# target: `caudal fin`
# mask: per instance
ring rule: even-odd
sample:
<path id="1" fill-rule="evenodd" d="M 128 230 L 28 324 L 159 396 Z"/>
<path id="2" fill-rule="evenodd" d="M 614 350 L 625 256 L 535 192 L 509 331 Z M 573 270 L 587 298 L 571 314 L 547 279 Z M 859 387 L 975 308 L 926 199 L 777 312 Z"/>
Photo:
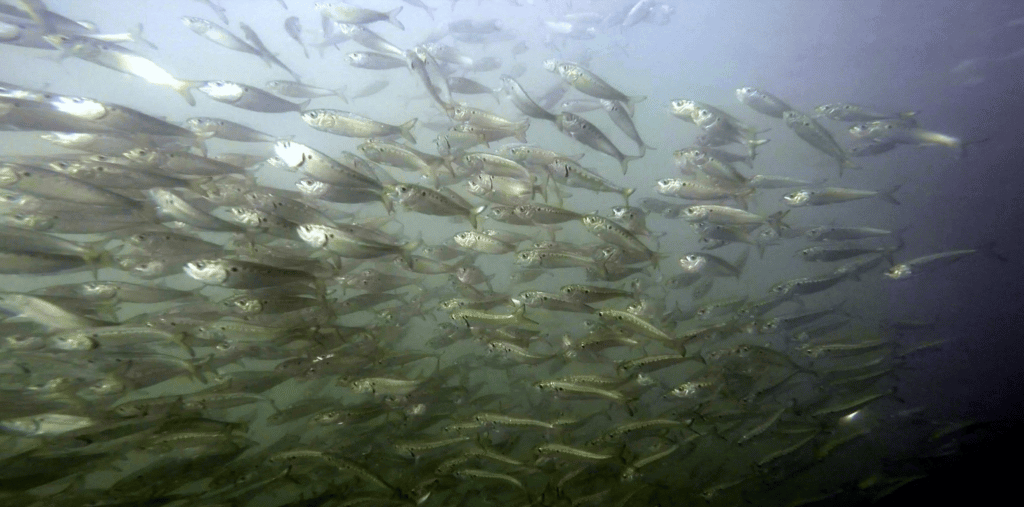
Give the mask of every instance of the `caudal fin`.
<path id="1" fill-rule="evenodd" d="M 634 114 L 636 104 L 643 101 L 648 98 L 645 96 L 630 96 L 624 104 L 623 104 L 631 118 Z"/>
<path id="2" fill-rule="evenodd" d="M 389 22 L 397 27 L 402 30 L 406 30 L 404 26 L 396 17 L 402 10 L 404 7 L 400 6 L 395 9 L 387 13 L 388 18 L 388 22 Z"/>
<path id="3" fill-rule="evenodd" d="M 196 101 L 191 92 L 192 90 L 198 83 L 194 81 L 179 81 L 170 86 L 182 96 L 190 106 L 196 106 Z"/>
<path id="4" fill-rule="evenodd" d="M 415 145 L 416 144 L 416 140 L 412 133 L 412 128 L 416 125 L 418 118 L 414 118 L 399 126 L 400 130 L 400 135 L 405 139 Z"/>
<path id="5" fill-rule="evenodd" d="M 623 156 L 620 162 L 622 169 L 623 176 L 627 173 L 628 165 L 629 162 L 639 159 L 643 157 L 643 152 L 641 155 L 635 156 Z"/>
<path id="6" fill-rule="evenodd" d="M 902 187 L 902 182 L 901 184 L 897 184 L 887 190 L 881 191 L 878 192 L 878 197 L 883 200 L 891 204 L 898 205 L 902 204 L 895 198 L 894 194 Z"/>

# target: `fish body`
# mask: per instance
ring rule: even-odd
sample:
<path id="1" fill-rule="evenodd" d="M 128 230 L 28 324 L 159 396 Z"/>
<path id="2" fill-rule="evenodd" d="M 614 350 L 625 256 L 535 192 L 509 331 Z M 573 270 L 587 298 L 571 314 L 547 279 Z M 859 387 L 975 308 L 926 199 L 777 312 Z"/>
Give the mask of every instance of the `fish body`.
<path id="1" fill-rule="evenodd" d="M 522 86 L 513 78 L 507 75 L 501 75 L 502 90 L 512 103 L 524 114 L 534 118 L 555 122 L 557 117 L 540 106 L 530 97 Z"/>
<path id="2" fill-rule="evenodd" d="M 303 104 L 294 103 L 280 98 L 264 90 L 248 85 L 220 80 L 203 82 L 196 88 L 205 93 L 211 98 L 220 102 L 239 108 L 257 112 L 272 113 L 298 112 L 302 110 Z"/>
<path id="3" fill-rule="evenodd" d="M 581 117 L 569 112 L 562 112 L 556 118 L 555 122 L 558 129 L 571 138 L 596 150 L 606 154 L 618 161 L 621 166 L 624 175 L 627 171 L 629 162 L 642 157 L 638 156 L 626 156 L 615 146 L 607 136 L 591 123 Z"/>
<path id="4" fill-rule="evenodd" d="M 343 93 L 343 89 L 334 90 L 313 86 L 295 81 L 279 80 L 267 81 L 267 88 L 272 91 L 278 94 L 293 98 L 303 98 L 308 99 L 333 96 L 340 97 L 345 103 L 347 100 Z"/>
<path id="5" fill-rule="evenodd" d="M 295 16 L 291 16 L 285 19 L 284 24 L 285 32 L 297 43 L 302 47 L 305 56 L 309 59 L 309 54 L 305 44 L 302 40 L 302 27 L 300 19 Z"/>
<path id="6" fill-rule="evenodd" d="M 784 113 L 793 110 L 789 105 L 777 97 L 767 92 L 751 87 L 741 87 L 736 90 L 736 96 L 738 100 L 755 110 L 763 114 L 777 118 L 783 118 Z"/>
<path id="7" fill-rule="evenodd" d="M 185 124 L 186 128 L 199 135 L 214 137 L 229 140 L 241 142 L 274 142 L 276 138 L 270 135 L 238 123 L 223 119 L 207 117 L 197 117 L 186 120 Z"/>
<path id="8" fill-rule="evenodd" d="M 631 117 L 636 104 L 647 97 L 630 97 L 613 87 L 588 69 L 572 62 L 560 62 L 553 60 L 545 60 L 544 65 L 545 69 L 559 74 L 564 81 L 581 92 L 597 98 L 622 102 Z"/>
<path id="9" fill-rule="evenodd" d="M 404 25 L 397 19 L 397 15 L 402 11 L 403 7 L 399 7 L 388 12 L 383 12 L 349 5 L 343 2 L 315 2 L 314 7 L 322 16 L 327 17 L 339 23 L 363 24 L 367 24 L 380 21 L 387 21 L 401 30 L 405 29 Z"/>
<path id="10" fill-rule="evenodd" d="M 635 192 L 635 188 L 627 188 L 621 187 L 598 175 L 588 170 L 574 160 L 565 158 L 560 158 L 545 166 L 554 180 L 565 185 L 592 190 L 596 192 L 609 192 L 618 193 L 623 196 L 626 205 L 628 205 L 629 196 Z"/>
<path id="11" fill-rule="evenodd" d="M 831 103 L 818 106 L 813 109 L 818 116 L 824 116 L 836 121 L 859 122 L 867 122 L 879 120 L 899 119 L 902 120 L 912 120 L 916 112 L 892 113 L 887 113 L 876 111 L 864 106 L 848 103 Z"/>
<path id="12" fill-rule="evenodd" d="M 786 194 L 782 200 L 788 205 L 794 207 L 827 205 L 869 198 L 878 198 L 895 205 L 901 204 L 893 195 L 901 186 L 897 185 L 885 191 L 872 191 L 833 187 L 829 187 L 817 189 L 806 189 Z"/>
<path id="13" fill-rule="evenodd" d="M 799 137 L 816 149 L 835 159 L 839 165 L 841 175 L 843 169 L 850 168 L 860 168 L 850 158 L 849 153 L 839 145 L 829 131 L 819 124 L 811 117 L 796 111 L 786 111 L 783 116 L 787 126 L 791 128 Z"/>
<path id="14" fill-rule="evenodd" d="M 354 113 L 332 109 L 316 109 L 303 112 L 301 116 L 306 123 L 315 129 L 334 134 L 348 137 L 365 138 L 401 136 L 415 145 L 416 141 L 412 134 L 412 130 L 418 120 L 415 118 L 399 126 L 382 123 Z"/>
<path id="15" fill-rule="evenodd" d="M 805 236 L 812 241 L 821 241 L 825 242 L 836 241 L 846 241 L 880 237 L 886 237 L 894 235 L 894 231 L 882 229 L 866 227 L 849 227 L 821 226 L 805 230 Z"/>
<path id="16" fill-rule="evenodd" d="M 206 284 L 238 289 L 253 289 L 278 286 L 293 283 L 304 283 L 311 284 L 317 281 L 316 277 L 305 271 L 281 268 L 253 262 L 234 259 L 218 258 L 220 259 L 200 259 L 187 263 L 184 269 L 185 273 L 192 278 Z"/>
<path id="17" fill-rule="evenodd" d="M 377 70 L 382 70 L 405 67 L 408 65 L 406 59 L 388 54 L 371 52 L 354 52 L 348 53 L 345 57 L 346 62 L 353 67 L 357 68 Z"/>
<path id="18" fill-rule="evenodd" d="M 109 43 L 86 37 L 69 35 L 55 35 L 43 36 L 49 43 L 73 56 L 120 72 L 137 76 L 153 84 L 167 86 L 179 93 L 190 105 L 195 105 L 195 101 L 191 94 L 191 89 L 197 84 L 190 81 L 179 80 L 154 62 L 134 52 L 115 44 Z"/>
<path id="19" fill-rule="evenodd" d="M 972 249 L 967 249 L 938 253 L 919 257 L 893 266 L 883 274 L 888 278 L 894 280 L 904 280 L 917 275 L 933 271 L 946 266 L 963 258 L 978 252 L 978 250 Z"/>

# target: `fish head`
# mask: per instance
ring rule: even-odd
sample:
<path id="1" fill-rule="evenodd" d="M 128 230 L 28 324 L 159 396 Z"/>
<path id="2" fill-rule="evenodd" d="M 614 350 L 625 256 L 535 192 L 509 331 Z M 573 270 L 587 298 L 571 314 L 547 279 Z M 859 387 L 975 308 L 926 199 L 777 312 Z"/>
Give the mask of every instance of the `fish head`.
<path id="1" fill-rule="evenodd" d="M 817 116 L 829 116 L 836 111 L 837 105 L 833 104 L 824 104 L 816 107 L 813 110 Z"/>
<path id="2" fill-rule="evenodd" d="M 59 336 L 55 336 L 51 338 L 51 346 L 57 350 L 73 351 L 92 350 L 99 347 L 99 343 L 82 331 Z"/>
<path id="3" fill-rule="evenodd" d="M 537 266 L 540 261 L 539 253 L 535 251 L 523 251 L 517 253 L 514 258 L 514 263 L 524 267 L 530 267 Z"/>
<path id="4" fill-rule="evenodd" d="M 208 21 L 201 18 L 189 16 L 183 16 L 181 20 L 183 24 L 197 33 L 202 34 L 206 32 L 212 28 L 212 24 Z"/>
<path id="5" fill-rule="evenodd" d="M 884 272 L 883 275 L 892 280 L 900 280 L 908 278 L 913 274 L 913 272 L 910 266 L 906 264 L 898 264 L 893 266 Z"/>
<path id="6" fill-rule="evenodd" d="M 778 330 L 780 326 L 780 320 L 777 318 L 773 318 L 759 324 L 757 327 L 757 332 L 760 334 L 768 334 L 774 332 Z"/>
<path id="7" fill-rule="evenodd" d="M 681 180 L 670 178 L 659 180 L 656 183 L 656 191 L 662 194 L 671 193 L 677 190 L 683 186 Z"/>
<path id="8" fill-rule="evenodd" d="M 95 100 L 82 97 L 57 96 L 49 101 L 50 105 L 61 112 L 67 114 L 80 118 L 90 120 L 99 120 L 108 114 L 109 110 L 103 103 Z"/>
<path id="9" fill-rule="evenodd" d="M 587 229 L 593 229 L 601 227 L 604 221 L 602 217 L 592 214 L 581 216 L 580 220 Z"/>
<path id="10" fill-rule="evenodd" d="M 698 221 L 706 219 L 710 215 L 711 211 L 707 207 L 699 205 L 696 205 L 685 208 L 683 212 L 686 219 L 690 221 Z"/>
<path id="11" fill-rule="evenodd" d="M 327 243 L 329 234 L 323 227 L 317 224 L 308 223 L 310 224 L 301 224 L 296 228 L 297 232 L 301 239 L 312 246 L 320 248 L 324 247 Z"/>
<path id="12" fill-rule="evenodd" d="M 229 211 L 234 219 L 241 224 L 250 227 L 259 227 L 263 221 L 263 218 L 259 212 L 251 208 L 233 207 Z"/>
<path id="13" fill-rule="evenodd" d="M 114 298 L 117 294 L 118 291 L 117 286 L 111 283 L 103 282 L 94 281 L 83 283 L 81 286 L 80 293 L 85 296 L 91 299 L 104 300 Z"/>
<path id="14" fill-rule="evenodd" d="M 741 87 L 736 89 L 736 97 L 740 102 L 744 102 L 750 98 L 758 95 L 759 91 L 752 87 Z"/>
<path id="15" fill-rule="evenodd" d="M 795 255 L 802 257 L 805 259 L 813 259 L 817 257 L 823 249 L 820 247 L 810 247 L 804 249 L 798 250 Z"/>
<path id="16" fill-rule="evenodd" d="M 807 204 L 812 194 L 810 191 L 805 190 L 801 190 L 784 195 L 782 199 L 788 206 L 803 206 Z"/>
<path id="17" fill-rule="evenodd" d="M 326 194 L 328 187 L 326 183 L 316 180 L 304 178 L 297 181 L 296 186 L 304 196 L 313 197 L 318 197 Z"/>
<path id="18" fill-rule="evenodd" d="M 245 93 L 247 89 L 244 85 L 222 80 L 216 80 L 212 81 L 205 81 L 196 88 L 208 95 L 216 100 L 225 101 L 235 101 L 241 98 Z"/>
<path id="19" fill-rule="evenodd" d="M 832 228 L 826 227 L 816 227 L 806 231 L 805 234 L 809 239 L 813 240 L 817 240 L 827 233 Z"/>
<path id="20" fill-rule="evenodd" d="M 226 281 L 229 275 L 228 269 L 224 262 L 218 259 L 201 259 L 186 263 L 183 269 L 186 274 L 192 278 L 204 283 L 211 284 L 221 284 Z"/>

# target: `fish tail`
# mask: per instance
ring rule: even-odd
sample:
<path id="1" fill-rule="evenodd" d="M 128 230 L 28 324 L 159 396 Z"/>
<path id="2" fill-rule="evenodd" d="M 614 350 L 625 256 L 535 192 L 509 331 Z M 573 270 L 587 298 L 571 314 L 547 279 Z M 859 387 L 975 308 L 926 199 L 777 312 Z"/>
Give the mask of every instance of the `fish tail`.
<path id="1" fill-rule="evenodd" d="M 530 124 L 529 119 L 525 119 L 517 125 L 514 131 L 514 137 L 519 141 L 523 143 L 527 142 L 526 136 L 526 132 Z"/>
<path id="2" fill-rule="evenodd" d="M 404 25 L 395 17 L 402 11 L 403 7 L 404 6 L 400 6 L 395 9 L 387 13 L 388 21 L 400 29 L 404 31 L 405 29 Z"/>
<path id="3" fill-rule="evenodd" d="M 844 169 L 851 169 L 858 170 L 862 168 L 852 161 L 849 157 L 848 153 L 844 152 L 844 156 L 839 162 L 839 175 L 841 179 Z"/>
<path id="4" fill-rule="evenodd" d="M 756 157 L 756 149 L 760 146 L 769 142 L 771 139 L 752 139 L 745 142 L 748 148 L 749 160 L 753 161 Z M 748 160 L 748 166 L 750 163 Z"/>
<path id="5" fill-rule="evenodd" d="M 347 85 L 334 89 L 334 94 L 340 98 L 344 103 L 348 104 L 349 102 L 348 98 L 346 97 Z"/>
<path id="6" fill-rule="evenodd" d="M 895 185 L 888 189 L 883 191 L 879 191 L 878 197 L 888 203 L 895 205 L 900 205 L 901 203 L 895 198 L 894 194 L 902 187 L 902 183 Z"/>
<path id="7" fill-rule="evenodd" d="M 621 191 L 621 193 L 625 202 L 625 206 L 629 207 L 629 197 L 634 193 L 636 189 L 634 188 L 626 188 Z"/>
<path id="8" fill-rule="evenodd" d="M 413 118 L 407 122 L 400 125 L 400 134 L 403 138 L 407 140 L 413 144 L 416 144 L 416 140 L 412 133 L 412 128 L 416 125 L 418 118 Z"/>
<path id="9" fill-rule="evenodd" d="M 197 81 L 178 81 L 172 85 L 173 89 L 183 97 L 190 106 L 196 106 L 196 101 L 191 92 L 193 88 L 199 84 Z"/>
<path id="10" fill-rule="evenodd" d="M 143 43 L 155 50 L 159 48 L 152 42 L 143 37 L 143 23 L 138 23 L 136 28 L 130 31 L 131 39 L 134 41 Z"/>
<path id="11" fill-rule="evenodd" d="M 643 101 L 647 99 L 647 96 L 637 95 L 639 96 L 631 96 L 627 97 L 627 101 L 623 104 L 631 118 L 634 114 L 636 104 Z"/>
<path id="12" fill-rule="evenodd" d="M 487 206 L 483 205 L 470 210 L 469 217 L 470 222 L 474 229 L 479 229 L 479 217 L 482 212 L 486 210 Z"/>
<path id="13" fill-rule="evenodd" d="M 641 151 L 641 154 L 637 156 L 623 156 L 620 162 L 622 169 L 623 176 L 627 173 L 628 165 L 629 162 L 642 158 L 644 154 L 644 151 Z"/>
<path id="14" fill-rule="evenodd" d="M 779 211 L 770 215 L 769 216 L 767 222 L 768 224 L 776 233 L 781 235 L 781 229 L 790 227 L 782 221 L 785 217 L 791 210 L 786 210 L 784 211 Z"/>

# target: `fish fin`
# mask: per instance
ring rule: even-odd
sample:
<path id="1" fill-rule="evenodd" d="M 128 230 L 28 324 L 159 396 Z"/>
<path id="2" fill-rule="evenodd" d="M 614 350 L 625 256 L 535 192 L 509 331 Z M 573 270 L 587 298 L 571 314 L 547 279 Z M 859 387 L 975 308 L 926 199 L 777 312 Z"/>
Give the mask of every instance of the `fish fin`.
<path id="1" fill-rule="evenodd" d="M 634 193 L 636 189 L 634 188 L 626 188 L 621 191 L 621 195 L 623 196 L 625 204 L 625 206 L 629 207 L 629 197 Z"/>
<path id="2" fill-rule="evenodd" d="M 388 21 L 400 29 L 404 31 L 405 29 L 404 25 L 395 17 L 402 11 L 403 7 L 404 6 L 400 6 L 395 9 L 387 13 Z"/>
<path id="3" fill-rule="evenodd" d="M 530 124 L 529 119 L 524 119 L 523 121 L 517 124 L 514 130 L 514 137 L 519 141 L 523 143 L 527 142 L 526 136 L 526 132 Z"/>
<path id="4" fill-rule="evenodd" d="M 400 130 L 400 135 L 411 143 L 415 145 L 416 144 L 416 140 L 412 133 L 412 128 L 416 125 L 418 118 L 414 118 L 399 126 Z"/>
<path id="5" fill-rule="evenodd" d="M 791 227 L 783 221 L 783 220 L 791 210 L 785 210 L 783 211 L 779 211 L 768 216 L 767 224 L 780 236 L 783 228 L 789 229 Z"/>
<path id="6" fill-rule="evenodd" d="M 769 142 L 770 142 L 770 139 L 752 139 L 745 142 L 748 148 L 749 158 L 751 161 L 756 158 L 756 148 Z"/>
<path id="7" fill-rule="evenodd" d="M 879 191 L 878 195 L 880 199 L 894 205 L 900 205 L 901 203 L 895 198 L 894 194 L 902 187 L 902 183 L 895 185 L 888 189 L 883 191 Z"/>
<path id="8" fill-rule="evenodd" d="M 474 229 L 479 229 L 479 217 L 481 213 L 487 209 L 487 205 L 482 205 L 478 207 L 470 210 L 469 217 L 470 222 Z"/>
<path id="9" fill-rule="evenodd" d="M 643 157 L 644 151 L 642 150 L 641 154 L 637 156 L 624 156 L 620 161 L 622 169 L 624 176 L 627 172 L 629 162 L 639 159 Z"/>
<path id="10" fill-rule="evenodd" d="M 159 48 L 152 42 L 144 38 L 142 34 L 143 30 L 143 26 L 142 23 L 138 23 L 135 29 L 129 32 L 133 41 L 140 42 L 147 45 L 154 50 Z"/>
<path id="11" fill-rule="evenodd" d="M 348 104 L 349 102 L 348 98 L 346 97 L 347 85 L 334 89 L 334 94 L 340 98 L 344 103 Z"/>
<path id="12" fill-rule="evenodd" d="M 193 88 L 199 84 L 199 82 L 193 81 L 178 81 L 172 85 L 171 85 L 173 89 L 181 95 L 190 106 L 196 106 L 196 101 L 191 92 Z"/>
<path id="13" fill-rule="evenodd" d="M 839 173 L 840 179 L 843 175 L 844 169 L 851 169 L 858 170 L 862 168 L 852 161 L 847 153 L 846 157 L 841 160 L 839 164 Z"/>
<path id="14" fill-rule="evenodd" d="M 749 249 L 745 249 L 737 258 L 733 265 L 737 270 L 737 274 L 736 278 L 738 278 L 742 272 L 749 258 Z"/>
<path id="15" fill-rule="evenodd" d="M 637 95 L 639 96 L 631 96 L 627 97 L 627 101 L 623 104 L 631 118 L 634 114 L 636 104 L 643 101 L 647 99 L 647 96 Z"/>
<path id="16" fill-rule="evenodd" d="M 954 147 L 957 151 L 958 158 L 966 158 L 967 154 L 966 147 L 968 146 L 980 144 L 984 143 L 990 140 L 990 137 L 986 137 L 984 138 L 960 142 Z"/>
<path id="17" fill-rule="evenodd" d="M 990 240 L 977 247 L 978 251 L 990 257 L 1003 263 L 1009 263 L 1010 259 L 996 250 L 996 240 Z"/>

